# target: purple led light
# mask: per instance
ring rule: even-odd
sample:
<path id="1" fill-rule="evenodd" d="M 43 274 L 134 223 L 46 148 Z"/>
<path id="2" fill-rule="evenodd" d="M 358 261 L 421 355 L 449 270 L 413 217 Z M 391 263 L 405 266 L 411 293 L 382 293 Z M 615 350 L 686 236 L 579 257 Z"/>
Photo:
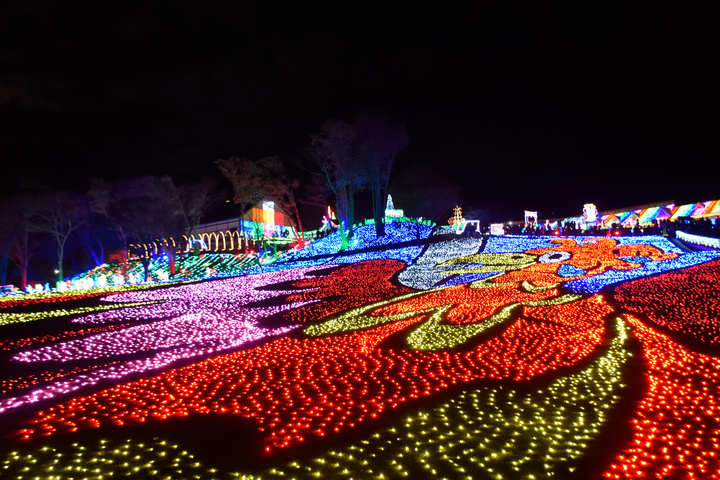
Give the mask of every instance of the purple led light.
<path id="1" fill-rule="evenodd" d="M 52 381 L 26 394 L 0 400 L 0 413 L 13 408 L 71 392 L 107 379 L 116 380 L 130 374 L 163 368 L 178 360 L 217 353 L 255 340 L 283 334 L 301 326 L 295 325 L 272 329 L 257 326 L 260 319 L 285 310 L 293 309 L 312 302 L 299 302 L 267 307 L 243 307 L 245 303 L 269 299 L 290 293 L 297 293 L 299 290 L 256 290 L 257 287 L 303 279 L 307 273 L 319 267 L 313 267 L 223 279 L 216 281 L 181 285 L 160 290 L 127 292 L 111 297 L 114 302 L 136 301 L 142 297 L 146 301 L 160 301 L 164 303 L 111 311 L 114 315 L 91 314 L 75 320 L 79 322 L 103 323 L 130 317 L 143 321 L 157 319 L 157 321 L 19 352 L 12 358 L 17 361 L 31 362 L 91 359 L 147 352 L 149 357 L 124 362 Z"/>

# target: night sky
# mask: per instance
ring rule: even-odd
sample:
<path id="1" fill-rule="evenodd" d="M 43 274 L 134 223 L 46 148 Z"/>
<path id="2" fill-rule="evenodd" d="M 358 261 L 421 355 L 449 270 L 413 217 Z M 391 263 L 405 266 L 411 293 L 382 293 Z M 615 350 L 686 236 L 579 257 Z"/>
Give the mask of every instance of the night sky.
<path id="1" fill-rule="evenodd" d="M 22 1 L 0 7 L 0 113 L 3 172 L 0 184 L 3 194 L 38 187 L 86 189 L 90 177 L 113 178 L 144 174 L 169 174 L 179 183 L 219 174 L 212 162 L 219 157 L 277 155 L 288 161 L 300 154 L 322 122 L 333 117 L 351 122 L 359 112 L 376 111 L 407 125 L 411 145 L 397 157 L 397 168 L 418 163 L 434 164 L 443 176 L 461 183 L 464 208 L 504 206 L 516 220 L 524 209 L 539 210 L 541 217 L 581 214 L 583 203 L 594 202 L 600 211 L 673 199 L 680 203 L 720 198 L 720 117 L 714 16 L 709 12 L 691 11 L 681 2 L 468 2 L 468 7 L 434 2 L 409 8 L 341 2 L 238 2 L 220 8 L 211 2 L 98 2 L 93 9 L 67 10 L 65 2 Z"/>

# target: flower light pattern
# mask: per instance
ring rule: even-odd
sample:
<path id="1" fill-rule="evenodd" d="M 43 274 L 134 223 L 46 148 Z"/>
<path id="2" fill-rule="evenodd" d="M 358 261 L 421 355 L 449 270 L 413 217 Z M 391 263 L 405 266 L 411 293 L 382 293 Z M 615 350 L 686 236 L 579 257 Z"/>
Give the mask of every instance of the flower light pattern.
<path id="1" fill-rule="evenodd" d="M 306 251 L 270 265 L 248 269 L 243 276 L 105 296 L 99 304 L 117 307 L 106 311 L 95 311 L 64 322 L 68 330 L 52 335 L 5 340 L 11 363 L 34 369 L 32 373 L 6 378 L 6 394 L 0 398 L 0 421 L 11 408 L 22 414 L 12 437 L 20 452 L 10 454 L 1 468 L 18 475 L 49 476 L 47 468 L 72 458 L 85 469 L 104 447 L 88 442 L 89 457 L 68 453 L 64 439 L 85 433 L 120 436 L 129 428 L 158 425 L 186 417 L 201 426 L 205 415 L 228 416 L 245 420 L 256 435 L 254 457 L 218 474 L 213 464 L 176 462 L 163 472 L 168 476 L 272 478 L 562 478 L 568 476 L 606 478 L 709 478 L 718 477 L 718 359 L 688 347 L 691 342 L 713 344 L 711 334 L 688 336 L 682 346 L 657 330 L 657 324 L 690 333 L 679 316 L 665 318 L 667 309 L 650 310 L 634 297 L 664 298 L 702 310 L 700 299 L 719 290 L 714 277 L 700 288 L 690 279 L 675 282 L 686 268 L 708 273 L 716 264 L 698 265 L 719 258 L 718 252 L 683 253 L 661 237 L 608 238 L 492 237 L 487 240 L 460 238 L 429 243 L 420 257 L 417 246 L 317 257 Z M 161 450 L 146 449 L 136 454 L 137 462 L 94 464 L 87 477 L 126 472 L 133 465 L 152 477 Z M 710 302 L 702 323 L 710 326 L 715 304 Z M 45 442 L 43 454 L 33 449 Z M 602 466 L 587 460 L 602 458 Z"/>

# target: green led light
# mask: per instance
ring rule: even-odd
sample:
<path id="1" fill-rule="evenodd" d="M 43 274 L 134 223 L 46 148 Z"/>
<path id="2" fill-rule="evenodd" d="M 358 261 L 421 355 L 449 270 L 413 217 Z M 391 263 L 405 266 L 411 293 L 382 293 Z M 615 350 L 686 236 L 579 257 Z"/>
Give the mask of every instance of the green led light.
<path id="1" fill-rule="evenodd" d="M 14 451 L 5 457 L 0 465 L 3 478 L 61 478 L 65 480 L 96 479 L 119 477 L 158 479 L 194 478 L 209 479 L 217 478 L 215 469 L 206 469 L 189 454 L 181 451 L 180 447 L 157 439 L 148 443 L 136 444 L 131 438 L 121 443 L 104 439 L 80 445 L 76 443 L 70 445 L 44 446 L 22 456 Z M 53 471 L 60 473 L 57 477 L 46 475 Z"/>

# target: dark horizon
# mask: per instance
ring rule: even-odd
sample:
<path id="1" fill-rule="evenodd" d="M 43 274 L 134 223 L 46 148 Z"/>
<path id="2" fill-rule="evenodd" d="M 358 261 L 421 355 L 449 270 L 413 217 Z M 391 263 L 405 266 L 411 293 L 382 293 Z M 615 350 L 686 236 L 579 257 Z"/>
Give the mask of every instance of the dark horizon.
<path id="1" fill-rule="evenodd" d="M 408 126 L 410 146 L 397 157 L 395 172 L 414 164 L 427 164 L 460 185 L 465 208 L 501 208 L 519 220 L 524 209 L 537 210 L 545 217 L 579 215 L 584 203 L 592 202 L 602 211 L 673 199 L 682 204 L 720 198 L 720 188 L 711 170 L 720 163 L 719 129 L 711 18 L 667 2 L 644 6 L 619 4 L 559 5 L 509 5 L 499 2 L 485 4 L 479 14 L 472 9 L 356 10 L 330 3 L 272 8 L 265 6 L 177 6 L 172 10 L 151 2 L 141 11 L 121 10 L 90 23 L 74 12 L 49 4 L 4 6 L 0 10 L 6 25 L 0 50 L 0 120 L 5 126 L 2 146 L 5 164 L 17 167 L 0 181 L 4 196 L 20 188 L 85 188 L 89 179 L 168 174 L 180 183 L 206 176 L 222 179 L 212 161 L 229 156 L 263 157 L 277 154 L 286 163 L 301 152 L 325 119 L 336 118 L 350 122 L 362 111 L 379 111 Z"/>

